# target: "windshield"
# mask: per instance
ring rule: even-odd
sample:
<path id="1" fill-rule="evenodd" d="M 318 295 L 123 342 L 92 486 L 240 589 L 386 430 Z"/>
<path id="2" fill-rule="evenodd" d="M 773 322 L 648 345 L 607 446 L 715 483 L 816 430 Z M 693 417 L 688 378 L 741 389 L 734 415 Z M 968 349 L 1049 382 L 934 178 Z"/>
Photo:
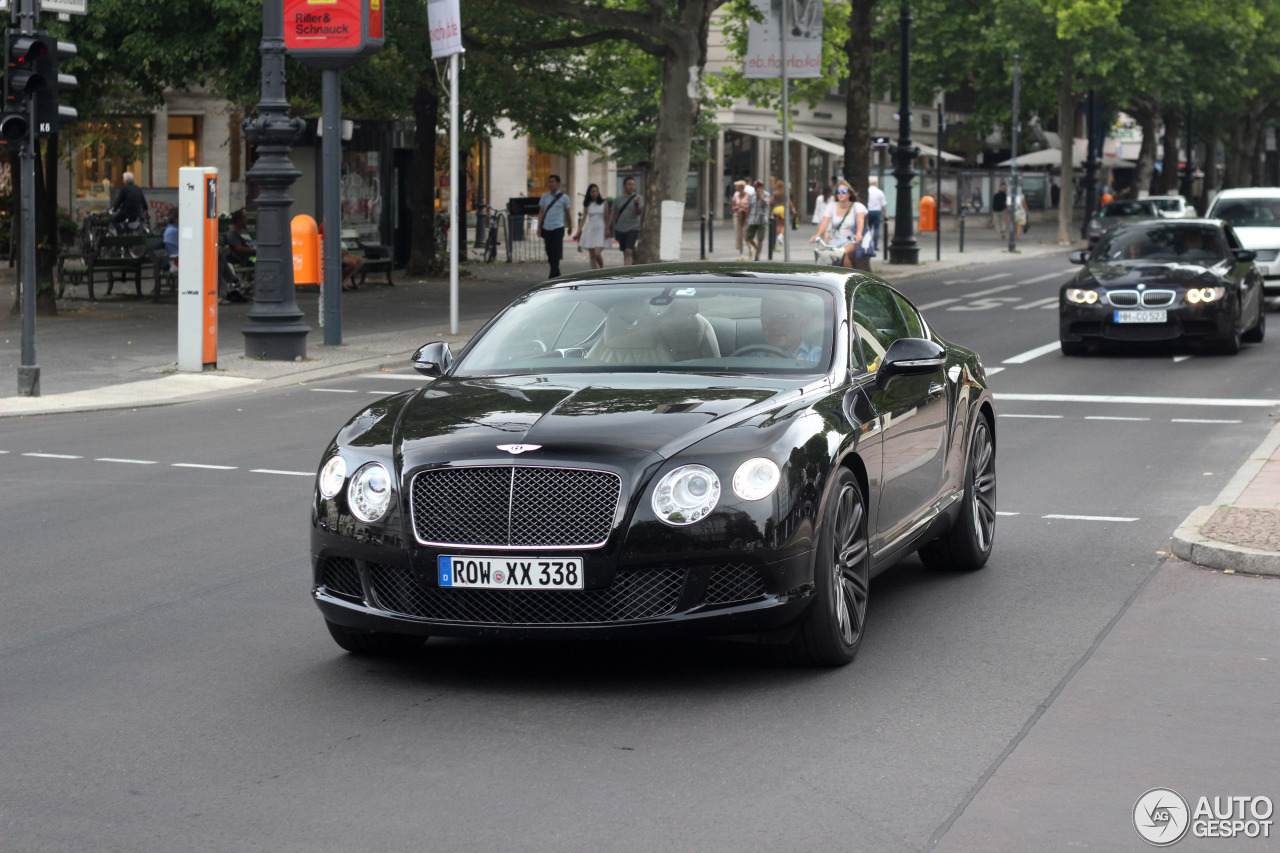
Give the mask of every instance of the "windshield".
<path id="1" fill-rule="evenodd" d="M 668 371 L 747 374 L 808 374 L 825 372 L 830 362 L 834 332 L 832 295 L 822 289 L 785 285 L 683 286 L 667 284 L 584 285 L 543 290 L 519 297 L 469 348 L 451 370 L 456 375 L 586 372 L 645 372 Z"/>
<path id="2" fill-rule="evenodd" d="M 1280 227 L 1280 198 L 1267 198 L 1245 199 L 1237 198 L 1233 199 L 1219 199 L 1214 205 L 1209 217 L 1224 220 L 1234 227 Z"/>
<path id="3" fill-rule="evenodd" d="M 1188 226 L 1164 226 L 1128 228 L 1111 233 L 1099 243 L 1092 257 L 1093 261 L 1116 262 L 1131 260 L 1160 261 L 1197 264 L 1207 266 L 1226 258 L 1226 247 L 1217 228 L 1207 225 Z"/>
<path id="4" fill-rule="evenodd" d="M 1100 218 L 1132 217 L 1137 216 L 1156 216 L 1155 210 L 1150 202 L 1124 201 L 1111 202 L 1104 206 L 1098 214 Z"/>
<path id="5" fill-rule="evenodd" d="M 1159 211 L 1163 213 L 1181 213 L 1185 210 L 1184 201 L 1180 198 L 1163 198 L 1161 199 L 1149 199 L 1148 201 Z"/>

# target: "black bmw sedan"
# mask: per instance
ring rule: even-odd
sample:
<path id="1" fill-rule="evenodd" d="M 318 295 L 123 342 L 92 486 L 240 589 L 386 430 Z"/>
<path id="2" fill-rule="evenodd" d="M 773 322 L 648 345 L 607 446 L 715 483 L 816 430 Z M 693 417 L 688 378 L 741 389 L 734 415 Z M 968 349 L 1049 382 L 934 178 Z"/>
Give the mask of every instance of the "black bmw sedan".
<path id="1" fill-rule="evenodd" d="M 1066 355 L 1082 355 L 1091 343 L 1183 340 L 1202 343 L 1224 354 L 1238 354 L 1242 341 L 1261 342 L 1265 334 L 1265 309 L 1261 275 L 1253 264 L 1255 253 L 1243 248 L 1230 226 L 1218 220 L 1167 220 L 1132 223 L 1109 231 L 1092 251 L 1072 252 L 1071 261 L 1085 267 L 1061 289 L 1059 302 L 1061 351 Z"/>
<path id="2" fill-rule="evenodd" d="M 426 344 L 413 358 L 424 385 L 369 405 L 344 424 L 321 458 L 312 507 L 313 595 L 337 644 L 354 653 L 398 652 L 418 647 L 429 637 L 636 637 L 696 633 L 743 635 L 790 646 L 800 662 L 838 666 L 852 660 L 864 636 L 871 577 L 917 550 L 929 565 L 962 571 L 980 568 L 991 553 L 996 515 L 995 417 L 983 367 L 977 354 L 941 339 L 904 296 L 871 274 L 806 266 L 691 264 L 625 268 L 561 278 L 530 290 L 497 315 L 455 358 L 445 343 Z"/>

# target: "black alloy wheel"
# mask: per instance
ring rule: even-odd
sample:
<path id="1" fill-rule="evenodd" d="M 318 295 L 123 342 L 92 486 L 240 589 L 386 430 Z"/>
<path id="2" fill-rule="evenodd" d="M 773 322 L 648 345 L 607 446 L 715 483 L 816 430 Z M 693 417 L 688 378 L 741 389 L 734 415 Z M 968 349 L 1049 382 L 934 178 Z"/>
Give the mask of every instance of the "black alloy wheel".
<path id="1" fill-rule="evenodd" d="M 985 415 L 979 415 L 970 443 L 961 511 L 955 523 L 947 533 L 921 548 L 919 554 L 923 562 L 931 568 L 955 571 L 972 571 L 980 568 L 987 562 L 993 546 L 996 517 L 996 490 L 995 445 L 990 423 Z"/>
<path id="2" fill-rule="evenodd" d="M 356 655 L 367 655 L 390 656 L 407 654 L 422 647 L 427 638 L 423 636 L 358 631 L 334 623 L 326 619 L 326 627 L 334 640 L 343 650 Z"/>
<path id="3" fill-rule="evenodd" d="M 816 595 L 804 615 L 791 649 L 802 663 L 821 666 L 844 666 L 854 659 L 864 637 L 870 584 L 870 562 L 867 529 L 866 501 L 857 479 L 849 469 L 841 467 L 835 475 L 815 563 Z"/>

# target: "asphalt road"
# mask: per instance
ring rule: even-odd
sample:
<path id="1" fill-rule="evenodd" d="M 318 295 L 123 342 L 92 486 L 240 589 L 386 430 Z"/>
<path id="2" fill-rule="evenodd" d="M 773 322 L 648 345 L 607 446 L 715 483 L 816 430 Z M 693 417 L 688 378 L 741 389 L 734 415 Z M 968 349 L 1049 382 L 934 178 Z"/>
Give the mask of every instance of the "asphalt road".
<path id="1" fill-rule="evenodd" d="M 980 801 L 990 776 L 1162 564 L 1171 532 L 1192 508 L 1210 502 L 1271 426 L 1280 390 L 1273 340 L 1226 358 L 1176 350 L 1066 360 L 1057 351 L 1055 291 L 1073 270 L 1063 257 L 972 268 L 902 285 L 942 335 L 982 352 L 998 397 L 999 519 L 994 556 L 984 571 L 960 577 L 931 572 L 913 558 L 873 583 L 867 637 L 855 664 L 835 672 L 792 669 L 758 647 L 722 641 L 655 644 L 491 644 L 435 640 L 403 662 L 357 659 L 333 646 L 308 595 L 307 517 L 314 467 L 336 428 L 368 399 L 418 382 L 413 376 L 360 376 L 184 406 L 6 420 L 0 433 L 0 564 L 6 593 L 0 601 L 0 844 L 12 851 L 645 850 L 923 850 L 947 836 L 967 804 Z M 1132 829 L 1110 849 L 1141 849 Z"/>

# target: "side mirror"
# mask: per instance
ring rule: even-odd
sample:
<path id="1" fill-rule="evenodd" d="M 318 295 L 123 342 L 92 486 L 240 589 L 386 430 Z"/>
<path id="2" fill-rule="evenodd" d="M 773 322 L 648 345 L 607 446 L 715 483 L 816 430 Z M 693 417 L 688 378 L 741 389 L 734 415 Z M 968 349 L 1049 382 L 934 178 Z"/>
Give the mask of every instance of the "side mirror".
<path id="1" fill-rule="evenodd" d="M 417 372 L 427 376 L 440 376 L 451 364 L 453 359 L 449 344 L 445 342 L 437 341 L 425 345 L 419 348 L 412 357 L 412 365 Z"/>
<path id="2" fill-rule="evenodd" d="M 942 346 L 932 340 L 917 338 L 900 338 L 892 343 L 883 357 L 876 374 L 876 385 L 880 388 L 886 388 L 892 378 L 899 375 L 917 375 L 931 373 L 944 367 L 946 363 L 946 351 Z"/>
<path id="3" fill-rule="evenodd" d="M 1069 262 L 1076 264 L 1085 264 L 1087 260 L 1088 254 L 1088 250 L 1077 250 L 1069 253 L 1068 258 Z"/>
<path id="4" fill-rule="evenodd" d="M 1257 256 L 1257 251 L 1246 249 L 1234 249 L 1232 250 L 1235 261 L 1243 263 L 1251 262 L 1255 260 Z"/>

